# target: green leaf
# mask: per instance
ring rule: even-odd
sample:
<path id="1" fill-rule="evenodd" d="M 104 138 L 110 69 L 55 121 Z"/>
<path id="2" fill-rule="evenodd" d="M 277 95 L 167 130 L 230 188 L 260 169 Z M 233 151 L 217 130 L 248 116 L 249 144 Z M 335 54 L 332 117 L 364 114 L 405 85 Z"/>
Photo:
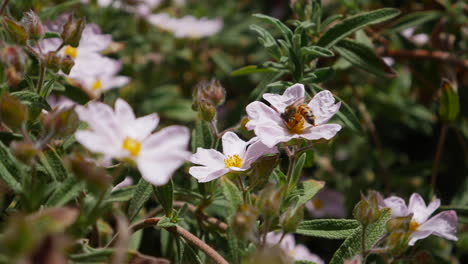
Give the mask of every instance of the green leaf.
<path id="1" fill-rule="evenodd" d="M 320 29 L 320 31 L 321 31 L 327 28 L 330 24 L 339 19 L 343 18 L 343 15 L 337 14 L 339 15 L 333 15 L 327 18 L 323 21 L 322 22 Z"/>
<path id="2" fill-rule="evenodd" d="M 154 186 L 154 192 L 156 196 L 157 199 L 163 208 L 165 212 L 167 217 L 172 217 L 173 213 L 173 198 L 174 200 L 173 193 L 173 184 L 171 179 L 168 183 L 162 186 Z"/>
<path id="3" fill-rule="evenodd" d="M 442 89 L 440 106 L 439 110 L 439 114 L 442 120 L 448 122 L 452 122 L 457 118 L 460 111 L 460 107 L 459 98 L 452 85 L 448 80 L 444 79 L 442 81 Z"/>
<path id="4" fill-rule="evenodd" d="M 316 76 L 316 78 L 312 81 L 315 83 L 320 83 L 331 79 L 334 77 L 336 72 L 334 68 L 332 67 L 324 67 L 322 68 L 318 68 L 313 72 Z"/>
<path id="5" fill-rule="evenodd" d="M 18 174 L 20 169 L 19 166 L 21 166 L 12 155 L 9 148 L 8 148 L 0 141 L 0 177 L 3 182 L 7 185 L 16 193 L 22 193 L 22 187 L 18 180 Z"/>
<path id="6" fill-rule="evenodd" d="M 387 31 L 390 32 L 399 32 L 405 29 L 423 24 L 427 22 L 438 18 L 442 16 L 443 15 L 441 12 L 437 11 L 422 11 L 420 12 L 413 12 L 403 16 L 394 21 Z"/>
<path id="7" fill-rule="evenodd" d="M 254 31 L 259 35 L 258 40 L 261 43 L 271 56 L 278 60 L 280 59 L 281 55 L 282 54 L 277 42 L 275 39 L 268 31 L 261 27 L 257 25 L 252 25 L 251 24 L 250 29 Z"/>
<path id="8" fill-rule="evenodd" d="M 362 226 L 356 228 L 352 234 L 346 239 L 340 247 L 335 253 L 330 262 L 330 264 L 342 264 L 344 260 L 352 257 L 361 254 L 361 250 Z M 365 237 L 366 250 L 372 248 L 377 241 L 385 234 L 386 230 L 386 222 L 390 219 L 391 215 L 391 209 L 386 208 L 382 210 L 382 215 L 375 223 L 371 224 L 366 228 Z"/>
<path id="9" fill-rule="evenodd" d="M 59 185 L 48 199 L 45 204 L 48 207 L 59 207 L 64 205 L 74 198 L 78 196 L 78 195 L 84 188 L 84 183 L 79 181 L 76 177 L 68 177 L 65 181 L 59 184 Z"/>
<path id="10" fill-rule="evenodd" d="M 72 0 L 68 1 L 65 1 L 59 4 L 54 5 L 50 7 L 46 7 L 42 8 L 40 13 L 39 14 L 40 18 L 44 20 L 48 20 L 51 19 L 59 14 L 66 12 L 64 11 L 74 10 L 76 5 L 80 5 L 80 0 Z"/>
<path id="11" fill-rule="evenodd" d="M 129 186 L 127 187 L 119 188 L 119 189 L 112 191 L 110 195 L 105 200 L 106 203 L 121 202 L 126 202 L 132 199 L 136 186 Z"/>
<path id="12" fill-rule="evenodd" d="M 157 222 L 156 228 L 166 228 L 173 227 L 177 226 L 177 224 L 173 222 L 174 221 L 170 218 L 165 216 L 163 216 L 158 223 Z"/>
<path id="13" fill-rule="evenodd" d="M 133 197 L 130 202 L 130 204 L 128 210 L 128 216 L 130 221 L 131 221 L 136 217 L 146 201 L 150 198 L 152 191 L 152 185 L 146 181 L 142 178 L 141 178 L 137 185 L 136 189 L 135 189 Z"/>
<path id="14" fill-rule="evenodd" d="M 382 22 L 392 18 L 400 14 L 400 12 L 398 9 L 390 8 L 384 8 L 376 10 L 362 13 L 349 17 L 334 25 L 330 29 L 326 31 L 320 39 L 317 45 L 327 48 L 329 48 L 342 39 L 343 39 L 354 32 L 366 26 Z"/>
<path id="15" fill-rule="evenodd" d="M 208 149 L 212 147 L 214 142 L 214 140 L 213 135 L 208 122 L 201 120 L 197 120 L 195 124 L 195 128 L 192 132 L 192 150 L 195 152 L 199 147 Z"/>
<path id="16" fill-rule="evenodd" d="M 298 260 L 300 261 L 295 261 L 294 264 L 317 264 L 316 262 L 304 260 Z"/>
<path id="17" fill-rule="evenodd" d="M 32 118 L 33 119 L 37 117 L 43 109 L 47 110 L 48 111 L 51 109 L 49 105 L 45 99 L 39 95 L 33 92 L 29 91 L 17 91 L 19 92 L 14 92 L 10 94 L 18 98 L 23 104 L 27 105 L 30 111 L 30 119 Z"/>
<path id="18" fill-rule="evenodd" d="M 281 77 L 284 73 L 282 72 L 277 72 L 275 73 L 269 73 L 265 74 L 265 75 L 257 86 L 251 93 L 249 97 L 251 100 L 255 100 L 255 101 L 259 100 L 264 93 L 265 93 L 268 88 L 268 85 L 274 82 Z"/>
<path id="19" fill-rule="evenodd" d="M 282 33 L 284 37 L 288 42 L 292 39 L 293 33 L 288 27 L 279 20 L 275 18 L 266 15 L 260 14 L 254 14 L 254 16 L 267 22 L 268 22 L 274 26 Z"/>
<path id="20" fill-rule="evenodd" d="M 44 39 L 57 38 L 61 38 L 61 35 L 59 33 L 55 32 L 45 32 L 43 39 L 44 37 Z"/>
<path id="21" fill-rule="evenodd" d="M 345 239 L 352 235 L 360 225 L 359 222 L 353 219 L 318 219 L 316 220 L 311 220 L 302 222 L 298 227 L 295 233 L 307 236 L 318 237 L 330 239 Z"/>
<path id="22" fill-rule="evenodd" d="M 86 253 L 77 254 L 73 254 L 69 256 L 71 261 L 83 263 L 84 262 L 88 263 L 103 262 L 107 262 L 114 252 L 114 249 L 99 249 L 94 251 Z"/>
<path id="23" fill-rule="evenodd" d="M 261 68 L 255 65 L 249 65 L 236 70 L 230 73 L 232 74 L 229 75 L 233 76 L 237 76 L 248 75 L 253 73 L 268 72 L 275 72 L 275 70 L 270 68 Z"/>
<path id="24" fill-rule="evenodd" d="M 330 57 L 334 56 L 334 53 L 331 51 L 329 49 L 317 46 L 310 46 L 306 47 L 302 47 L 301 50 L 302 55 L 312 55 L 315 57 Z"/>
<path id="25" fill-rule="evenodd" d="M 289 203 L 293 203 L 291 202 L 296 201 L 296 206 L 300 206 L 300 205 L 304 204 L 311 199 L 325 186 L 325 182 L 313 180 L 312 179 L 303 182 L 297 185 L 297 187 L 291 192 L 290 193 L 286 199 Z"/>
<path id="26" fill-rule="evenodd" d="M 292 171 L 290 182 L 288 184 L 288 192 L 291 192 L 296 186 L 298 180 L 302 172 L 303 167 L 305 163 L 306 157 L 307 156 L 306 153 L 302 153 L 295 163 L 295 165 Z"/>
<path id="27" fill-rule="evenodd" d="M 384 77 L 391 78 L 396 76 L 395 71 L 383 61 L 383 59 L 376 55 L 373 49 L 363 44 L 356 41 L 347 39 L 343 39 L 334 46 L 334 49 L 346 60 L 354 65 L 359 67 L 380 77 Z"/>
<path id="28" fill-rule="evenodd" d="M 241 192 L 235 184 L 225 176 L 221 178 L 223 193 L 225 197 L 228 202 L 229 211 L 229 215 L 233 215 L 237 210 L 239 206 L 242 202 L 242 194 Z"/>
<path id="29" fill-rule="evenodd" d="M 190 245 L 190 244 L 184 242 L 185 251 L 183 252 L 182 263 L 193 264 L 203 264 L 202 260 L 200 258 L 197 253 Z M 182 240 L 180 241 L 185 241 L 183 240 Z"/>
<path id="30" fill-rule="evenodd" d="M 47 151 L 40 154 L 39 157 L 41 163 L 44 167 L 47 172 L 52 178 L 53 180 L 57 181 L 62 181 L 68 177 L 68 173 L 63 164 L 61 159 L 58 155 L 55 150 L 51 149 Z"/>
<path id="31" fill-rule="evenodd" d="M 231 263 L 235 264 L 240 263 L 239 258 L 240 258 L 240 254 L 239 241 L 233 232 L 232 228 L 230 225 L 227 231 L 227 240 L 228 244 L 229 254 L 231 258 Z"/>

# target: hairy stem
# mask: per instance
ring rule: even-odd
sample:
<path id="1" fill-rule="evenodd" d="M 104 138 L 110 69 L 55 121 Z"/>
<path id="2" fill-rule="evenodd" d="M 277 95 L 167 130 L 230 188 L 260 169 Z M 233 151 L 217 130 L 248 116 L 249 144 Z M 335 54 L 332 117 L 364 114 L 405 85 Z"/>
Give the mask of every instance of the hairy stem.
<path id="1" fill-rule="evenodd" d="M 431 177 L 431 186 L 433 191 L 435 191 L 436 181 L 437 183 L 437 177 L 440 161 L 442 155 L 443 149 L 444 144 L 448 128 L 448 127 L 445 123 L 441 128 L 441 132 L 440 134 L 436 152 L 432 170 Z"/>

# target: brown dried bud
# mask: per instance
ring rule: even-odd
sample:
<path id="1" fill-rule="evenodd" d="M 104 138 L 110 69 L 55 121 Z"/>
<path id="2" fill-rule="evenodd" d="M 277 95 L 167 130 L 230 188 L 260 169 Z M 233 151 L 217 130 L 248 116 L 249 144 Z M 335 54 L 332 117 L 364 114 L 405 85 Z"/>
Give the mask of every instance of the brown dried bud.
<path id="1" fill-rule="evenodd" d="M 50 135 L 58 136 L 59 137 L 63 137 L 71 134 L 75 132 L 79 125 L 79 118 L 75 111 L 74 112 L 73 106 L 69 108 L 63 108 L 55 109 L 45 114 L 41 114 L 41 120 L 45 130 L 45 134 Z"/>
<path id="2" fill-rule="evenodd" d="M 304 216 L 304 205 L 302 205 L 298 207 L 290 207 L 281 215 L 280 219 L 280 223 L 284 232 L 289 233 L 295 232 L 297 228 L 302 221 Z"/>
<path id="3" fill-rule="evenodd" d="M 8 67 L 14 67 L 15 71 L 23 73 L 25 69 L 26 57 L 24 50 L 17 46 L 10 46 L 10 45 L 5 47 L 1 50 L 0 57 L 1 61 Z"/>
<path id="4" fill-rule="evenodd" d="M 8 67 L 6 70 L 6 76 L 7 82 L 10 87 L 15 87 L 21 82 L 23 78 L 23 74 L 15 69 L 14 67 Z"/>
<path id="5" fill-rule="evenodd" d="M 74 48 L 78 47 L 81 36 L 84 29 L 86 25 L 86 20 L 87 19 L 83 18 L 77 20 L 72 16 L 74 15 L 70 15 L 67 22 L 64 24 L 62 34 L 61 32 L 61 37 L 64 45 L 69 45 Z"/>
<path id="6" fill-rule="evenodd" d="M 198 112 L 201 119 L 205 121 L 210 122 L 214 119 L 216 112 L 215 106 L 210 102 L 205 100 L 203 100 L 199 103 L 198 107 L 199 106 Z"/>
<path id="7" fill-rule="evenodd" d="M 52 51 L 48 53 L 46 59 L 47 68 L 51 69 L 52 71 L 57 72 L 60 70 L 61 62 L 61 57 L 54 51 Z"/>
<path id="8" fill-rule="evenodd" d="M 17 98 L 8 94 L 3 94 L 0 98 L 0 120 L 5 124 L 12 129 L 20 129 L 23 123 L 28 120 L 28 111 L 27 106 L 23 105 Z"/>
<path id="9" fill-rule="evenodd" d="M 60 63 L 60 68 L 65 74 L 69 74 L 74 65 L 75 64 L 73 58 L 69 56 L 64 56 L 66 57 L 61 58 Z"/>
<path id="10" fill-rule="evenodd" d="M 212 103 L 215 107 L 221 105 L 225 100 L 226 92 L 224 88 L 220 84 L 218 80 L 212 80 L 211 82 L 203 81 L 199 82 L 196 86 L 193 92 L 193 103 L 192 108 L 197 111 L 201 102 L 206 101 Z"/>
<path id="11" fill-rule="evenodd" d="M 12 19 L 5 17 L 2 22 L 2 23 L 14 42 L 21 45 L 26 45 L 29 38 L 28 33 L 25 27 L 20 23 Z"/>
<path id="12" fill-rule="evenodd" d="M 42 23 L 39 17 L 34 13 L 35 12 L 31 10 L 28 12 L 24 13 L 23 20 L 22 18 L 22 23 L 26 29 L 29 35 L 30 39 L 35 40 L 39 40 L 43 37 L 44 33 L 44 28 Z"/>
<path id="13" fill-rule="evenodd" d="M 29 165 L 33 163 L 34 159 L 39 152 L 39 151 L 33 143 L 24 141 L 13 141 L 10 146 L 11 149 L 16 158 L 24 163 Z"/>

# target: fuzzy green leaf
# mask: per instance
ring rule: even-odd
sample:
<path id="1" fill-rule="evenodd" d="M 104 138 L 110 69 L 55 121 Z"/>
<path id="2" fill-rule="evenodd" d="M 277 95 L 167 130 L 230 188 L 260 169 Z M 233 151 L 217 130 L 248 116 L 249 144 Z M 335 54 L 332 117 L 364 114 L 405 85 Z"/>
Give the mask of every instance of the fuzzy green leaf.
<path id="1" fill-rule="evenodd" d="M 59 185 L 48 199 L 45 204 L 48 207 L 59 207 L 64 205 L 77 196 L 78 196 L 79 192 L 83 190 L 84 184 L 74 177 L 69 177 Z"/>
<path id="2" fill-rule="evenodd" d="M 152 185 L 146 181 L 142 178 L 141 178 L 137 185 L 136 189 L 135 189 L 133 197 L 130 202 L 130 204 L 128 210 L 128 216 L 130 221 L 131 221 L 136 217 L 146 201 L 150 198 L 152 191 Z"/>
<path id="3" fill-rule="evenodd" d="M 16 174 L 19 172 L 21 166 L 12 155 L 9 149 L 0 141 L 0 179 L 7 185 L 16 193 L 22 192 L 22 187 L 17 178 L 20 175 Z"/>
<path id="4" fill-rule="evenodd" d="M 296 205 L 299 206 L 303 204 L 304 204 L 311 199 L 324 187 L 325 183 L 325 182 L 321 181 L 311 180 L 307 180 L 297 185 L 297 187 L 291 192 L 287 198 L 287 200 L 291 202 L 295 200 L 296 200 Z"/>
<path id="5" fill-rule="evenodd" d="M 345 239 L 352 235 L 355 231 L 360 225 L 356 220 L 346 219 L 319 219 L 315 220 L 311 220 L 302 222 L 297 228 L 296 233 L 307 236 L 318 237 L 330 239 Z"/>
<path id="6" fill-rule="evenodd" d="M 157 199 L 163 208 L 165 212 L 167 217 L 172 217 L 173 209 L 173 184 L 171 179 L 168 183 L 162 186 L 155 186 L 154 188 L 154 192 L 155 194 Z"/>
<path id="7" fill-rule="evenodd" d="M 242 202 L 242 194 L 241 192 L 235 184 L 225 176 L 221 178 L 223 193 L 225 197 L 228 202 L 229 208 L 229 215 L 233 215 L 237 210 L 239 206 Z"/>
<path id="8" fill-rule="evenodd" d="M 233 76 L 237 76 L 248 75 L 253 73 L 270 72 L 275 72 L 275 70 L 270 68 L 261 68 L 255 65 L 249 65 L 236 70 L 230 73 L 232 74 L 229 75 Z"/>
<path id="9" fill-rule="evenodd" d="M 306 153 L 302 153 L 300 157 L 298 158 L 292 171 L 290 182 L 288 184 L 288 192 L 290 192 L 294 189 L 299 178 L 302 172 L 303 167 L 305 163 L 306 157 L 307 156 Z"/>
<path id="10" fill-rule="evenodd" d="M 442 82 L 442 89 L 440 106 L 439 110 L 439 114 L 442 120 L 448 122 L 452 122 L 457 118 L 460 111 L 460 107 L 459 98 L 452 85 L 449 81 L 444 79 Z"/>
<path id="11" fill-rule="evenodd" d="M 192 151 L 196 151 L 198 147 L 205 148 L 211 148 L 214 141 L 213 135 L 209 126 L 209 123 L 205 121 L 201 120 L 197 120 L 195 124 L 195 128 L 192 132 Z"/>
<path id="12" fill-rule="evenodd" d="M 429 21 L 439 18 L 442 14 L 441 12 L 437 11 L 422 11 L 420 12 L 413 12 L 406 15 L 402 16 L 396 20 L 395 21 L 390 27 L 388 31 L 391 32 L 399 32 L 405 29 L 423 24 Z"/>

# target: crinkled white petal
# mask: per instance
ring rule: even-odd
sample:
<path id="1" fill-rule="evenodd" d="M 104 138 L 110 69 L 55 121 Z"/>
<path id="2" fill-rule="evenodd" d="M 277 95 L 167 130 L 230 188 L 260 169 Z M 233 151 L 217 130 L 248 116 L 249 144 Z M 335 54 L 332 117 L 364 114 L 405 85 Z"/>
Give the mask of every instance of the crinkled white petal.
<path id="1" fill-rule="evenodd" d="M 129 104 L 124 100 L 120 98 L 118 98 L 115 103 L 115 115 L 119 123 L 120 121 L 121 123 L 122 124 L 133 123 L 136 118 L 134 114 L 133 110 Z"/>
<path id="2" fill-rule="evenodd" d="M 422 197 L 417 193 L 413 193 L 410 198 L 408 208 L 408 212 L 410 213 L 414 213 L 413 218 L 416 222 L 420 224 L 426 221 L 429 217 L 440 205 L 440 201 L 441 200 L 437 199 L 432 202 L 426 208 L 426 205 Z"/>
<path id="3" fill-rule="evenodd" d="M 142 142 L 141 151 L 145 153 L 152 153 L 154 152 L 160 155 L 168 154 L 174 151 L 177 152 L 182 152 L 187 160 L 191 154 L 187 151 L 188 145 L 190 138 L 190 132 L 188 128 L 183 126 L 174 125 L 164 128 L 150 136 Z"/>
<path id="4" fill-rule="evenodd" d="M 341 105 L 341 101 L 335 104 L 335 99 L 332 93 L 328 90 L 324 90 L 316 94 L 308 104 L 312 111 L 315 117 L 315 124 L 318 125 L 325 123 L 339 111 Z"/>
<path id="5" fill-rule="evenodd" d="M 302 84 L 294 84 L 286 89 L 284 93 L 281 95 L 269 93 L 264 93 L 263 98 L 271 104 L 275 109 L 281 113 L 283 113 L 286 107 L 294 103 L 299 100 L 303 100 L 305 92 L 304 87 Z"/>
<path id="6" fill-rule="evenodd" d="M 120 146 L 118 140 L 117 142 L 108 137 L 104 134 L 100 134 L 92 131 L 86 130 L 80 130 L 75 133 L 75 137 L 77 141 L 88 149 L 92 152 L 99 153 L 110 156 L 115 157 L 121 157 L 126 155 L 120 150 Z"/>
<path id="7" fill-rule="evenodd" d="M 224 159 L 226 158 L 223 154 L 213 149 L 209 149 L 197 148 L 197 153 L 193 154 L 190 160 L 192 163 L 201 165 L 213 168 L 223 168 L 225 167 L 224 163 Z"/>
<path id="8" fill-rule="evenodd" d="M 249 145 L 245 154 L 245 158 L 243 163 L 242 168 L 246 169 L 250 168 L 251 164 L 257 160 L 259 158 L 267 154 L 275 153 L 279 152 L 276 146 L 272 147 L 268 147 L 257 138 L 253 138 L 256 139 L 253 141 L 251 140 L 252 143 Z"/>
<path id="9" fill-rule="evenodd" d="M 449 211 L 445 211 L 438 214 L 428 220 L 419 226 L 417 231 L 429 231 L 433 234 L 450 240 L 459 240 L 456 236 L 458 219 L 455 211 L 451 210 Z"/>
<path id="10" fill-rule="evenodd" d="M 246 107 L 246 111 L 248 115 L 249 121 L 246 125 L 246 129 L 253 130 L 257 125 L 264 124 L 274 125 L 276 124 L 279 126 L 283 121 L 281 118 L 279 113 L 274 110 L 270 107 L 263 103 L 258 101 L 256 101 L 251 103 Z"/>
<path id="11" fill-rule="evenodd" d="M 154 113 L 138 118 L 132 122 L 132 126 L 131 129 L 136 132 L 135 139 L 140 140 L 142 140 L 149 136 L 157 126 L 159 122 L 159 116 Z"/>
<path id="12" fill-rule="evenodd" d="M 299 134 L 299 136 L 309 140 L 317 140 L 323 138 L 327 140 L 328 140 L 335 136 L 337 132 L 341 130 L 341 126 L 337 124 L 322 124 L 324 125 L 312 126 L 310 127 L 305 129 L 303 134 Z"/>
<path id="13" fill-rule="evenodd" d="M 189 174 L 196 178 L 199 182 L 208 182 L 216 179 L 223 176 L 224 175 L 230 171 L 228 168 L 222 167 L 216 167 L 198 166 L 194 166 L 189 169 Z"/>
<path id="14" fill-rule="evenodd" d="M 402 198 L 394 196 L 392 196 L 387 198 L 382 202 L 384 202 L 383 207 L 391 208 L 392 212 L 392 218 L 406 216 L 409 214 L 408 209 L 405 202 Z"/>
<path id="15" fill-rule="evenodd" d="M 227 132 L 222 136 L 222 140 L 223 152 L 226 157 L 235 155 L 239 155 L 240 159 L 244 159 L 246 149 L 247 145 L 248 142 L 245 141 L 239 138 L 235 133 L 231 132 Z"/>
<path id="16" fill-rule="evenodd" d="M 291 135 L 285 128 L 281 127 L 278 125 L 265 125 L 255 126 L 254 132 L 261 141 L 264 144 L 268 147 L 272 148 L 273 147 L 277 144 L 281 142 L 287 142 L 292 139 L 294 138 L 298 138 L 300 136 L 296 135 Z"/>

